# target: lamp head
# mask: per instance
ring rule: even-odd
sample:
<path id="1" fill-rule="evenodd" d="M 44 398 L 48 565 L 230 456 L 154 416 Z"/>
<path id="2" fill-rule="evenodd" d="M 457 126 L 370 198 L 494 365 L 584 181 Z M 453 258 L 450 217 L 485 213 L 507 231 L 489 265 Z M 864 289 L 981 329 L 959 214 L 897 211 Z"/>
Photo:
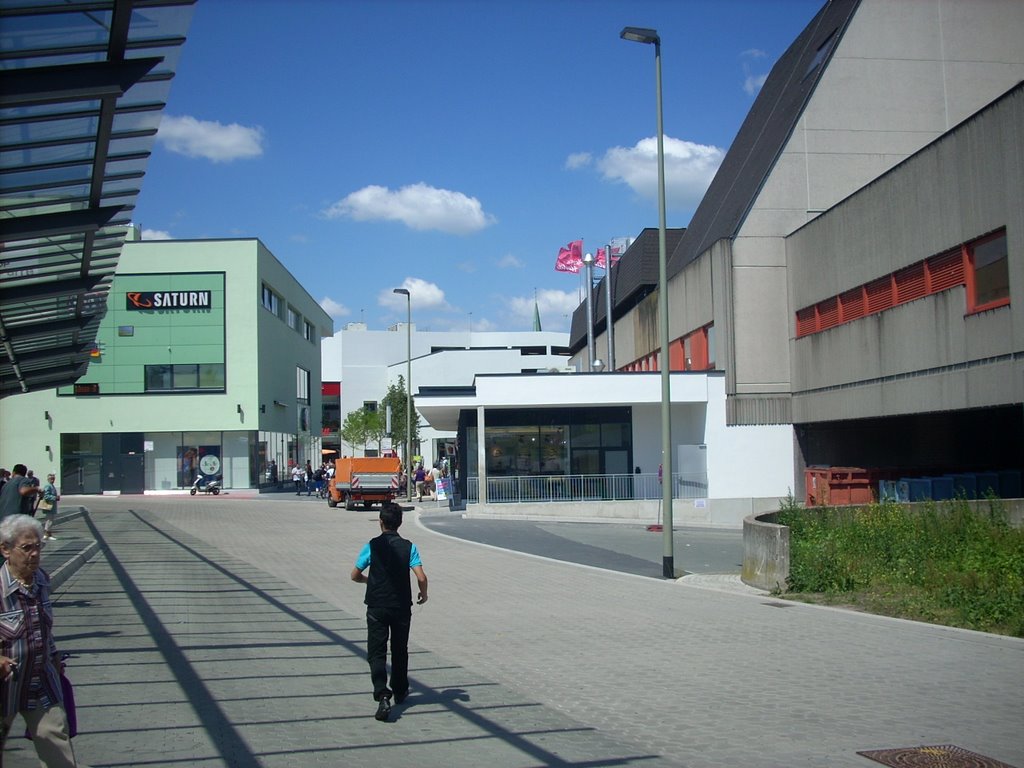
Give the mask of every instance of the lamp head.
<path id="1" fill-rule="evenodd" d="M 395 288 L 392 293 L 404 295 L 407 297 L 411 296 L 409 290 L 404 288 Z"/>
<path id="2" fill-rule="evenodd" d="M 660 45 L 660 38 L 656 30 L 647 28 L 631 27 L 625 27 L 620 34 L 621 39 L 637 42 L 651 44 Z"/>

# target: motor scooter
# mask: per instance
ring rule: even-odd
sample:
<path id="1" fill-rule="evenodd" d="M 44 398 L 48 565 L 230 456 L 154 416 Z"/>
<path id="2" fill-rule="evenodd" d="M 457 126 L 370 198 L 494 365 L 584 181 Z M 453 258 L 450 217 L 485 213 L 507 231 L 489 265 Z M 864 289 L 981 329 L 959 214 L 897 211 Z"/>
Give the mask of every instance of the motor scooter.
<path id="1" fill-rule="evenodd" d="M 190 495 L 195 495 L 200 491 L 207 494 L 219 495 L 221 489 L 219 476 L 207 481 L 201 472 L 196 478 L 190 489 Z"/>

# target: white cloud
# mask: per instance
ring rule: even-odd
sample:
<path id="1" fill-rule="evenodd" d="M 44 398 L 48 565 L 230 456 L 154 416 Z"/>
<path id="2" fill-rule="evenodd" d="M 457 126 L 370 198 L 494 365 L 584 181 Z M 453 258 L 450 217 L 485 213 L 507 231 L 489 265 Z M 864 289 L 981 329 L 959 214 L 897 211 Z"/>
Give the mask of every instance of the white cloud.
<path id="1" fill-rule="evenodd" d="M 767 56 L 767 54 L 764 50 L 753 48 L 741 52 L 741 57 L 756 58 L 763 58 Z"/>
<path id="2" fill-rule="evenodd" d="M 744 81 L 743 90 L 749 95 L 755 95 L 761 88 L 767 79 L 768 75 L 767 73 L 759 75 L 748 75 Z"/>
<path id="3" fill-rule="evenodd" d="M 546 330 L 568 330 L 570 317 L 580 303 L 577 293 L 551 289 L 544 289 L 537 292 L 536 301 L 540 314 L 542 327 Z M 534 316 L 534 296 L 512 297 L 508 300 L 508 310 L 521 329 L 532 329 Z"/>
<path id="4" fill-rule="evenodd" d="M 198 120 L 189 116 L 180 117 L 163 115 L 156 140 L 170 151 L 190 157 L 204 158 L 217 163 L 257 157 L 263 154 L 264 133 L 261 127 L 247 127 L 236 124 L 224 125 L 218 122 Z"/>
<path id="5" fill-rule="evenodd" d="M 351 314 L 351 310 L 329 297 L 326 296 L 319 301 L 320 306 L 331 318 L 338 318 L 347 316 Z"/>
<path id="6" fill-rule="evenodd" d="M 459 192 L 436 188 L 423 183 L 418 183 L 393 190 L 377 185 L 371 185 L 352 193 L 332 205 L 322 213 L 329 219 L 345 217 L 360 221 L 398 221 L 415 230 L 436 230 L 448 233 L 464 235 L 481 230 L 496 222 L 495 217 L 484 212 L 479 200 Z"/>
<path id="7" fill-rule="evenodd" d="M 592 155 L 587 152 L 571 153 L 566 160 L 565 164 L 565 168 L 569 170 L 574 170 L 589 165 L 592 161 Z"/>
<path id="8" fill-rule="evenodd" d="M 142 230 L 141 236 L 143 240 L 170 240 L 174 239 L 170 233 L 166 231 L 161 230 L 145 229 Z"/>
<path id="9" fill-rule="evenodd" d="M 666 196 L 667 206 L 675 208 L 686 208 L 697 204 L 707 189 L 725 154 L 724 150 L 715 146 L 703 145 L 666 136 L 664 140 Z M 633 148 L 615 147 L 608 150 L 597 165 L 606 179 L 623 182 L 645 198 L 657 199 L 657 142 L 655 137 L 641 139 Z"/>
<path id="10" fill-rule="evenodd" d="M 447 309 L 448 307 L 443 290 L 435 284 L 419 278 L 407 277 L 399 287 L 409 290 L 414 316 L 417 310 L 432 309 Z M 403 294 L 394 294 L 393 289 L 383 289 L 378 296 L 378 305 L 385 307 L 405 311 L 407 299 Z"/>
<path id="11" fill-rule="evenodd" d="M 524 266 L 522 261 L 512 254 L 506 254 L 506 255 L 498 259 L 497 264 L 498 268 L 505 269 L 516 269 L 521 268 Z"/>

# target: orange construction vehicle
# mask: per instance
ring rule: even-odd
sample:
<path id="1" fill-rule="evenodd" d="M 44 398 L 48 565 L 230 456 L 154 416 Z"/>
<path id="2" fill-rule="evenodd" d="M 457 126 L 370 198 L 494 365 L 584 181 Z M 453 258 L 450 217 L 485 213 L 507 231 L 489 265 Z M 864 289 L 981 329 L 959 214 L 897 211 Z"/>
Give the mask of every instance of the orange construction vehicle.
<path id="1" fill-rule="evenodd" d="M 359 503 L 368 510 L 374 503 L 383 504 L 394 500 L 398 491 L 399 481 L 400 459 L 392 457 L 348 457 L 335 460 L 335 472 L 328 485 L 328 505 L 333 508 L 342 502 L 347 510 L 354 510 Z"/>

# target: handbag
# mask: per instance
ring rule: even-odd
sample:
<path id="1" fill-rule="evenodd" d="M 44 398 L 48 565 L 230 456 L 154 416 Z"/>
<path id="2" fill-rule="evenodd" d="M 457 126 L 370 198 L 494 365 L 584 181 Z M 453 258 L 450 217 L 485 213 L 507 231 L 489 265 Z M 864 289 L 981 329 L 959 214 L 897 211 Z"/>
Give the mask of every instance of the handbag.
<path id="1" fill-rule="evenodd" d="M 41 498 L 38 503 L 38 509 L 45 511 L 49 511 L 53 509 L 54 503 L 44 498 Z"/>
<path id="2" fill-rule="evenodd" d="M 62 664 L 60 675 L 63 703 L 67 721 L 69 737 L 74 738 L 77 734 L 77 719 L 75 702 L 73 688 L 72 684 L 65 674 Z M 32 740 L 32 735 L 26 727 L 25 735 L 25 739 Z"/>

